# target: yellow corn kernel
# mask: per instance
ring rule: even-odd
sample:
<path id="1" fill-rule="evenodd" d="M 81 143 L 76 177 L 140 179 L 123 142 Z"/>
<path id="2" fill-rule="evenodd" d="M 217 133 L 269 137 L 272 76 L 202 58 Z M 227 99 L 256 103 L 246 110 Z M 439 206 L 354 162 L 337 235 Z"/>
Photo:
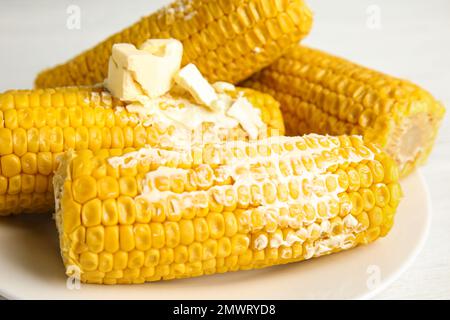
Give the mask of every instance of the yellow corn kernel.
<path id="1" fill-rule="evenodd" d="M 389 205 L 393 207 L 397 207 L 399 203 L 401 198 L 403 197 L 403 193 L 401 187 L 399 183 L 390 183 L 388 186 L 390 197 Z"/>
<path id="2" fill-rule="evenodd" d="M 22 176 L 19 175 L 9 178 L 8 187 L 8 194 L 13 195 L 17 195 L 21 190 L 21 181 L 22 183 L 21 177 Z"/>
<path id="3" fill-rule="evenodd" d="M 27 152 L 21 158 L 21 166 L 23 173 L 28 174 L 35 175 L 37 172 L 37 157 L 35 153 Z"/>
<path id="4" fill-rule="evenodd" d="M 21 162 L 19 157 L 14 154 L 10 154 L 8 155 L 2 156 L 0 161 L 1 163 L 1 171 L 4 176 L 9 178 L 18 175 L 21 171 Z"/>
<path id="5" fill-rule="evenodd" d="M 165 234 L 166 246 L 169 248 L 174 248 L 179 245 L 180 241 L 180 232 L 179 223 L 169 221 L 164 223 L 164 230 Z"/>
<path id="6" fill-rule="evenodd" d="M 126 196 L 122 196 L 117 199 L 117 206 L 119 218 L 119 223 L 122 224 L 130 225 L 134 223 L 135 222 L 136 212 L 134 201 L 131 197 Z"/>
<path id="7" fill-rule="evenodd" d="M 136 249 L 139 250 L 145 251 L 150 249 L 151 247 L 151 230 L 149 225 L 147 224 L 136 224 L 134 227 L 134 233 L 135 239 Z"/>
<path id="8" fill-rule="evenodd" d="M 277 198 L 277 191 L 275 185 L 271 183 L 265 183 L 262 188 L 264 198 L 266 203 L 271 204 L 275 202 Z"/>
<path id="9" fill-rule="evenodd" d="M 228 237 L 224 237 L 224 238 L 219 239 L 217 245 L 217 257 L 223 258 L 227 257 L 231 254 L 232 248 L 230 239 Z"/>
<path id="10" fill-rule="evenodd" d="M 184 190 L 185 180 L 184 176 L 180 175 L 179 175 L 172 177 L 172 179 L 170 181 L 170 188 L 172 192 L 178 193 L 182 193 Z"/>
<path id="11" fill-rule="evenodd" d="M 114 265 L 113 269 L 116 270 L 123 270 L 127 267 L 128 263 L 128 253 L 124 251 L 117 251 L 114 255 Z"/>
<path id="12" fill-rule="evenodd" d="M 89 132 L 87 128 L 85 127 L 77 127 L 75 130 L 75 150 L 84 150 L 88 149 L 89 143 Z"/>
<path id="13" fill-rule="evenodd" d="M 25 130 L 21 128 L 17 128 L 13 130 L 12 138 L 13 146 L 13 152 L 19 157 L 23 155 L 27 152 L 27 135 Z"/>
<path id="14" fill-rule="evenodd" d="M 118 224 L 119 219 L 119 215 L 116 200 L 112 199 L 108 199 L 103 201 L 102 206 L 102 214 L 101 219 L 102 217 L 102 223 L 109 226 Z"/>
<path id="15" fill-rule="evenodd" d="M 13 144 L 12 131 L 8 128 L 0 128 L 0 155 L 2 156 L 10 154 L 13 152 Z"/>
<path id="16" fill-rule="evenodd" d="M 141 268 L 144 264 L 144 252 L 139 250 L 134 250 L 128 253 L 128 268 L 133 269 L 137 269 Z"/>
<path id="17" fill-rule="evenodd" d="M 100 200 L 112 199 L 118 197 L 119 193 L 119 185 L 117 182 L 117 180 L 111 177 L 107 176 L 102 178 L 97 181 L 98 196 Z"/>
<path id="18" fill-rule="evenodd" d="M 384 169 L 383 165 L 379 162 L 375 160 L 368 162 L 369 169 L 370 167 L 371 171 L 374 181 L 376 183 L 382 182 L 384 179 Z"/>
<path id="19" fill-rule="evenodd" d="M 4 111 L 4 123 L 5 127 L 12 130 L 18 127 L 17 110 L 15 109 L 9 109 Z"/>
<path id="20" fill-rule="evenodd" d="M 86 243 L 88 247 L 88 248 L 91 252 L 98 253 L 102 252 L 104 248 L 104 238 L 105 236 L 104 231 L 104 227 L 102 226 L 95 226 L 97 227 L 93 227 L 87 228 L 86 233 Z"/>
<path id="21" fill-rule="evenodd" d="M 165 244 L 165 237 L 164 228 L 162 224 L 160 223 L 152 223 L 154 222 L 150 223 L 152 239 L 152 247 L 158 249 L 163 248 Z"/>
<path id="22" fill-rule="evenodd" d="M 389 158 L 390 157 L 385 157 L 383 160 L 383 165 L 385 169 L 384 180 L 385 183 L 389 183 L 397 181 L 399 179 L 399 175 L 398 168 L 393 159 Z"/>
<path id="23" fill-rule="evenodd" d="M 203 248 L 201 244 L 197 242 L 193 242 L 195 243 L 190 244 L 188 248 L 189 256 L 189 262 L 197 262 L 202 260 L 203 258 Z"/>
<path id="24" fill-rule="evenodd" d="M 371 227 L 377 227 L 381 225 L 383 221 L 383 212 L 381 208 L 379 207 L 374 207 L 370 212 L 369 210 L 368 215 Z"/>
<path id="25" fill-rule="evenodd" d="M 84 203 L 90 200 L 95 198 L 97 194 L 97 184 L 96 180 L 92 177 L 88 176 L 83 176 L 76 179 L 75 179 L 72 185 L 73 189 L 73 196 L 76 201 L 80 203 Z"/>
<path id="26" fill-rule="evenodd" d="M 360 178 L 361 186 L 361 188 L 367 188 L 371 186 L 373 182 L 373 179 L 372 174 L 370 168 L 366 165 L 360 164 L 357 167 L 357 171 Z"/>
<path id="27" fill-rule="evenodd" d="M 157 176 L 154 181 L 155 187 L 160 191 L 169 191 L 170 189 L 170 180 L 168 177 L 162 176 Z"/>
<path id="28" fill-rule="evenodd" d="M 136 179 L 133 177 L 123 177 L 119 179 L 119 183 L 120 193 L 123 195 L 132 197 L 136 196 L 137 192 L 137 186 Z"/>
<path id="29" fill-rule="evenodd" d="M 371 189 L 360 189 L 359 192 L 363 200 L 364 206 L 364 211 L 369 212 L 375 205 L 376 200 L 374 195 Z"/>
<path id="30" fill-rule="evenodd" d="M 248 249 L 250 241 L 249 240 L 248 236 L 241 234 L 237 234 L 231 238 L 231 246 L 232 254 L 235 255 L 239 255 L 243 253 Z"/>
<path id="31" fill-rule="evenodd" d="M 209 237 L 209 230 L 207 221 L 203 218 L 195 218 L 193 222 L 194 226 L 195 234 L 195 240 L 201 242 L 205 240 Z"/>
<path id="32" fill-rule="evenodd" d="M 347 172 L 347 173 L 349 180 L 349 185 L 348 190 L 351 191 L 356 191 L 360 188 L 361 182 L 360 177 L 357 170 L 350 168 Z"/>
<path id="33" fill-rule="evenodd" d="M 377 184 L 373 186 L 372 187 L 372 191 L 375 197 L 375 201 L 378 207 L 383 207 L 389 204 L 390 198 L 390 194 L 389 190 L 387 186 L 383 184 Z"/>
<path id="34" fill-rule="evenodd" d="M 370 220 L 368 214 L 366 212 L 362 212 L 357 218 L 358 222 L 360 223 L 364 230 L 366 230 L 370 225 Z"/>
<path id="35" fill-rule="evenodd" d="M 225 221 L 223 215 L 218 213 L 210 213 L 207 217 L 208 228 L 210 233 L 210 237 L 214 239 L 219 239 L 224 236 L 225 232 Z"/>
<path id="36" fill-rule="evenodd" d="M 150 280 L 155 274 L 155 268 L 153 267 L 144 267 L 142 268 L 141 269 L 141 276 L 145 278 L 147 280 L 145 281 L 150 281 Z"/>
<path id="37" fill-rule="evenodd" d="M 174 196 L 168 196 L 167 201 L 167 219 L 170 221 L 175 221 L 173 222 L 179 221 L 182 217 L 182 211 L 180 208 L 182 204 L 182 202 L 178 197 Z"/>
<path id="38" fill-rule="evenodd" d="M 98 199 L 92 199 L 84 204 L 82 208 L 81 214 L 82 220 L 83 225 L 87 227 L 95 226 L 100 224 L 102 220 L 101 214 L 102 202 Z M 77 199 L 74 196 L 75 200 Z"/>
<path id="39" fill-rule="evenodd" d="M 135 247 L 135 240 L 133 226 L 129 225 L 120 225 L 119 228 L 119 237 L 120 249 L 124 251 L 128 252 L 134 249 Z"/>
<path id="40" fill-rule="evenodd" d="M 119 241 L 119 227 L 117 226 L 106 226 L 104 230 L 104 245 L 105 251 L 109 252 L 110 253 L 114 253 L 118 251 L 120 246 Z"/>
<path id="41" fill-rule="evenodd" d="M 81 226 L 77 228 L 70 234 L 69 238 L 73 241 L 72 242 L 71 249 L 75 252 L 73 253 L 79 254 L 88 250 L 85 242 L 86 240 L 86 229 L 82 226 Z"/>
<path id="42" fill-rule="evenodd" d="M 144 198 L 135 198 L 136 212 L 136 222 L 139 223 L 149 223 L 152 217 L 151 214 L 150 203 Z"/>
<path id="43" fill-rule="evenodd" d="M 90 252 L 85 252 L 80 255 L 80 263 L 82 268 L 87 271 L 95 271 L 98 265 L 98 255 L 94 253 Z"/>
<path id="44" fill-rule="evenodd" d="M 209 239 L 205 241 L 203 247 L 203 258 L 204 260 L 213 259 L 217 256 L 218 248 L 218 244 L 216 240 L 212 239 Z"/>
<path id="45" fill-rule="evenodd" d="M 145 265 L 147 267 L 153 267 L 158 265 L 159 264 L 160 256 L 160 251 L 157 249 L 151 249 L 145 252 L 144 266 Z"/>
<path id="46" fill-rule="evenodd" d="M 98 256 L 98 270 L 105 273 L 110 272 L 113 270 L 113 255 L 110 253 L 105 252 L 101 252 Z"/>
<path id="47" fill-rule="evenodd" d="M 195 233 L 194 224 L 192 220 L 183 219 L 179 221 L 180 227 L 180 240 L 181 244 L 186 245 L 188 245 L 195 241 Z"/>
<path id="48" fill-rule="evenodd" d="M 174 252 L 172 248 L 163 248 L 161 249 L 160 250 L 160 261 L 159 259 L 160 264 L 164 264 L 168 265 L 173 263 L 174 259 Z"/>
<path id="49" fill-rule="evenodd" d="M 160 201 L 153 203 L 150 206 L 152 221 L 157 222 L 163 222 L 166 220 L 167 214 L 167 203 Z"/>
<path id="50" fill-rule="evenodd" d="M 363 210 L 364 208 L 364 204 L 363 199 L 359 193 L 357 192 L 353 192 L 349 194 L 351 203 L 352 211 L 352 215 L 356 216 L 360 214 Z"/>
<path id="51" fill-rule="evenodd" d="M 53 170 L 53 157 L 51 152 L 39 152 L 37 155 L 37 164 L 38 172 L 43 175 L 47 176 L 51 174 Z"/>
<path id="52" fill-rule="evenodd" d="M 178 264 L 185 264 L 188 260 L 188 249 L 186 246 L 182 245 L 175 247 L 174 250 L 174 262 Z"/>

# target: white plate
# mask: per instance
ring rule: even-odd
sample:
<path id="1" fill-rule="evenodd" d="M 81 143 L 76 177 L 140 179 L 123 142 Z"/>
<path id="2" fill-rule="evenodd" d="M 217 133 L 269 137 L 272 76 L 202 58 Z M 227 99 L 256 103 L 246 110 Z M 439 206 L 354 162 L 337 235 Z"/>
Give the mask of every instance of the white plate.
<path id="1" fill-rule="evenodd" d="M 0 219 L 0 294 L 8 298 L 19 299 L 358 299 L 372 297 L 386 287 L 405 270 L 419 252 L 425 240 L 430 222 L 430 202 L 427 189 L 421 174 L 417 171 L 402 182 L 405 196 L 399 208 L 393 230 L 388 236 L 370 245 L 361 247 L 348 251 L 304 262 L 252 271 L 246 271 L 181 280 L 169 281 L 139 285 L 102 286 L 96 285 L 82 285 L 79 290 L 71 290 L 67 289 L 63 266 L 59 253 L 56 233 L 54 223 L 48 216 L 23 216 Z"/>

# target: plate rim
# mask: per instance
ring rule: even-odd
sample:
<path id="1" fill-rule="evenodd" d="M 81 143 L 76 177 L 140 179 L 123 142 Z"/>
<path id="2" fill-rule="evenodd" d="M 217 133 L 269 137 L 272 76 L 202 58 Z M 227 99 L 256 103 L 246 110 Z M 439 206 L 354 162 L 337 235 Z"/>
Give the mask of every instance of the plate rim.
<path id="1" fill-rule="evenodd" d="M 396 271 L 391 274 L 378 286 L 372 290 L 362 294 L 354 296 L 349 300 L 366 300 L 374 298 L 388 287 L 396 280 L 410 267 L 422 250 L 428 238 L 431 226 L 432 216 L 432 207 L 430 191 L 426 180 L 420 169 L 416 169 L 412 174 L 416 174 L 424 193 L 427 215 L 426 213 L 425 225 L 420 235 L 420 238 L 416 247 L 403 262 Z M 0 296 L 6 299 L 13 300 L 26 300 L 27 298 L 17 296 L 0 287 Z M 214 301 L 214 298 L 210 299 Z"/>
<path id="2" fill-rule="evenodd" d="M 422 251 L 428 238 L 430 232 L 432 219 L 432 210 L 431 195 L 428 186 L 427 182 L 421 170 L 417 169 L 411 174 L 417 174 L 418 177 L 425 192 L 424 196 L 426 200 L 426 206 L 428 214 L 426 216 L 425 226 L 421 235 L 418 246 L 416 248 L 401 265 L 398 269 L 385 279 L 379 286 L 372 290 L 358 296 L 354 297 L 354 300 L 367 300 L 371 299 L 375 297 L 379 294 L 384 291 L 396 280 L 411 266 L 418 256 Z"/>

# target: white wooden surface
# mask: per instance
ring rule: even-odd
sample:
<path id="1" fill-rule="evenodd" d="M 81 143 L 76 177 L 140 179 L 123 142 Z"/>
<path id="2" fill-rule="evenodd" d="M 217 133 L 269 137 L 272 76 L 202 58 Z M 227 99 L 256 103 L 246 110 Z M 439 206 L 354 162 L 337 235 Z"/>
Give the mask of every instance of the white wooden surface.
<path id="1" fill-rule="evenodd" d="M 427 88 L 446 105 L 450 105 L 450 0 L 308 0 L 315 14 L 315 27 L 305 43 L 346 57 L 360 63 L 394 75 L 407 78 Z M 0 5 L 0 91 L 15 88 L 30 88 L 37 72 L 58 62 L 62 62 L 138 19 L 170 0 L 137 0 L 125 2 L 120 0 L 62 0 L 58 1 L 44 0 L 1 0 Z M 430 188 L 433 210 L 433 219 L 429 238 L 421 254 L 407 271 L 377 298 L 382 299 L 450 299 L 450 187 L 450 129 L 448 117 L 445 118 L 435 149 L 428 163 L 422 170 Z M 78 6 L 81 11 L 80 29 L 67 28 L 68 8 L 72 5 Z"/>

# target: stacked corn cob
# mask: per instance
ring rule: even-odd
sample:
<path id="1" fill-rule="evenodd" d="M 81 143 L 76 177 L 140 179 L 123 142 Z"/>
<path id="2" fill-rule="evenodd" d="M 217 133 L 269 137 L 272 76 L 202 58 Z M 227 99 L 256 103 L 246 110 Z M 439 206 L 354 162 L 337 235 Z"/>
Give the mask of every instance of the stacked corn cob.
<path id="1" fill-rule="evenodd" d="M 235 83 L 246 78 L 263 67 L 268 65 L 310 32 L 312 21 L 312 14 L 302 0 L 219 0 L 215 1 L 197 0 L 178 0 L 126 29 L 110 37 L 96 46 L 66 63 L 43 72 L 36 79 L 36 87 L 49 87 L 73 85 L 93 85 L 101 82 L 107 77 L 108 61 L 114 43 L 132 43 L 138 47 L 149 38 L 174 38 L 182 41 L 185 48 L 183 64 L 194 63 L 210 81 L 226 81 Z"/>
<path id="2" fill-rule="evenodd" d="M 303 137 L 279 137 L 251 142 L 219 143 L 168 150 L 163 148 L 146 148 L 119 156 L 113 156 L 108 152 L 95 153 L 90 152 L 66 153 L 54 178 L 56 202 L 56 221 L 59 229 L 62 255 L 68 271 L 81 275 L 82 282 L 111 284 L 122 283 L 138 283 L 265 267 L 317 257 L 371 242 L 389 232 L 401 194 L 396 163 L 373 145 L 364 143 L 358 136 L 335 137 L 311 135 Z"/>
<path id="3" fill-rule="evenodd" d="M 440 123 L 445 111 L 443 106 L 424 90 L 408 81 L 395 78 L 363 67 L 348 61 L 317 50 L 298 45 L 275 63 L 245 81 L 244 85 L 272 94 L 281 104 L 288 134 L 297 135 L 313 132 L 325 134 L 361 134 L 368 141 L 375 142 L 386 150 L 399 164 L 402 176 L 408 174 L 418 165 L 424 163 L 432 149 Z"/>
<path id="4" fill-rule="evenodd" d="M 174 143 L 177 127 L 172 125 L 168 126 L 141 117 L 126 107 L 125 103 L 112 97 L 105 89 L 99 88 L 67 88 L 9 91 L 0 95 L 0 215 L 6 215 L 27 212 L 37 213 L 54 211 L 52 176 L 53 171 L 56 167 L 56 156 L 70 149 L 97 151 L 101 149 L 113 149 L 138 148 L 148 145 L 153 146 L 161 144 L 168 146 Z M 242 94 L 257 108 L 261 110 L 262 120 L 267 124 L 268 130 L 267 134 L 283 134 L 284 129 L 278 103 L 268 95 L 245 89 L 237 89 L 235 94 Z M 239 126 L 221 133 L 220 139 L 248 139 L 244 130 Z M 194 136 L 210 136 L 217 133 L 207 123 Z M 161 107 L 167 109 L 184 107 L 180 104 L 174 105 L 175 99 L 166 101 L 162 100 Z"/>

